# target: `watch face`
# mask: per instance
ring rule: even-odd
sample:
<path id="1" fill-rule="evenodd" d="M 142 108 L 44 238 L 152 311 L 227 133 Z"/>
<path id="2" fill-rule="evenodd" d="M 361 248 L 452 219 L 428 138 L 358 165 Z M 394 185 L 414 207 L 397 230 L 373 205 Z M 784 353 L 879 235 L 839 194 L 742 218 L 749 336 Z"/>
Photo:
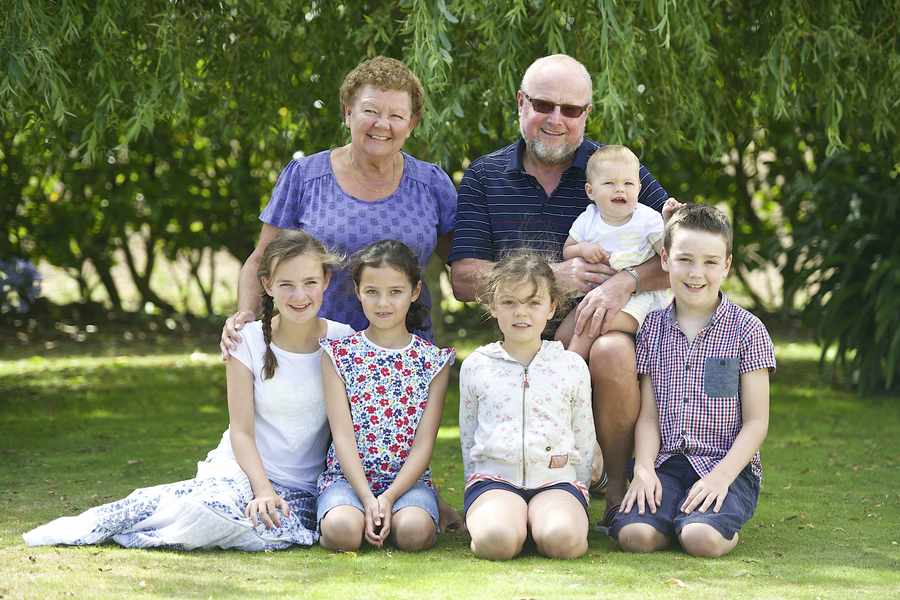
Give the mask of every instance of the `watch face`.
<path id="1" fill-rule="evenodd" d="M 632 293 L 637 295 L 640 282 L 640 278 L 636 270 L 632 267 L 624 267 L 623 271 L 627 273 L 634 279 L 635 283 L 635 289 Z"/>

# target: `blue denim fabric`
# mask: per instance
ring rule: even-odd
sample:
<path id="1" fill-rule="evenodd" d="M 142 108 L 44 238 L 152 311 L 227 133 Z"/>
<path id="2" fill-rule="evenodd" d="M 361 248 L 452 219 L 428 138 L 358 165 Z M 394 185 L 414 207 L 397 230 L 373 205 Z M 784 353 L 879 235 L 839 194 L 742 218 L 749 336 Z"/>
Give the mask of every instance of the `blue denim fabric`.
<path id="1" fill-rule="evenodd" d="M 338 506 L 352 506 L 364 513 L 364 507 L 351 485 L 345 480 L 339 480 L 330 485 L 318 498 L 317 509 L 317 522 L 321 530 L 321 522 L 329 510 Z M 420 480 L 415 483 L 401 496 L 393 503 L 392 514 L 409 506 L 417 507 L 427 512 L 433 520 L 437 529 L 439 522 L 439 518 L 437 498 L 433 489 Z"/>
<path id="2" fill-rule="evenodd" d="M 689 523 L 704 523 L 713 527 L 724 537 L 730 540 L 753 515 L 759 495 L 759 481 L 752 473 L 750 464 L 745 468 L 730 486 L 728 493 L 719 512 L 715 513 L 711 507 L 704 513 L 695 510 L 689 514 L 681 512 L 680 507 L 690 489 L 699 477 L 684 455 L 676 455 L 667 460 L 656 471 L 662 485 L 662 501 L 655 514 L 645 509 L 645 514 L 640 515 L 635 504 L 628 513 L 616 513 L 609 530 L 609 535 L 618 540 L 618 534 L 624 526 L 633 523 L 647 523 L 665 535 L 672 537 L 680 534 L 684 526 Z"/>

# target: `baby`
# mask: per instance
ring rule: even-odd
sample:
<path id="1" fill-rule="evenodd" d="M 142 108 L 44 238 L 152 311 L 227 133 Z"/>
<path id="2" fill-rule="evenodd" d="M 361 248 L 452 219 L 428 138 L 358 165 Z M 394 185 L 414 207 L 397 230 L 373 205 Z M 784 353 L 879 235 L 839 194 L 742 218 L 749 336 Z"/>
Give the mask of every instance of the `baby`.
<path id="1" fill-rule="evenodd" d="M 637 201 L 640 189 L 639 160 L 631 150 L 622 145 L 605 145 L 596 150 L 587 163 L 586 193 L 593 202 L 573 223 L 563 249 L 563 258 L 568 259 L 579 257 L 590 263 L 606 262 L 617 271 L 626 271 L 638 281 L 638 276 L 633 267 L 641 264 L 660 252 L 663 235 L 663 215 L 669 215 L 681 204 L 670 197 L 661 214 Z M 670 302 L 669 290 L 640 292 L 637 288 L 633 297 L 609 323 L 609 329 L 634 335 L 649 312 L 665 306 Z M 596 338 L 586 331 L 575 335 L 575 310 L 571 310 L 557 330 L 556 339 L 566 343 L 568 350 L 578 353 L 586 360 L 591 346 Z"/>

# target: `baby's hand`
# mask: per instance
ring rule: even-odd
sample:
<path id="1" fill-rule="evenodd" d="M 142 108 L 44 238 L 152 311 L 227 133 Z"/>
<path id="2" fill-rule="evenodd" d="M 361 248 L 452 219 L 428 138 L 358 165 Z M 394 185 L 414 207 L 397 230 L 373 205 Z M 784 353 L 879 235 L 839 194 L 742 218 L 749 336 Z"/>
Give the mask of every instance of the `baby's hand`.
<path id="1" fill-rule="evenodd" d="M 654 469 L 649 469 L 640 465 L 635 465 L 634 476 L 621 504 L 619 511 L 627 514 L 636 503 L 639 515 L 645 514 L 645 505 L 649 508 L 651 513 L 655 514 L 657 508 L 660 504 L 662 499 L 662 488 L 661 483 Z"/>
<path id="2" fill-rule="evenodd" d="M 678 201 L 673 197 L 669 197 L 665 203 L 662 209 L 662 215 L 664 222 L 668 222 L 674 212 L 684 204 Z"/>
<path id="3" fill-rule="evenodd" d="M 608 262 L 609 258 L 609 254 L 600 244 L 590 243 L 583 243 L 581 246 L 581 255 L 583 259 L 592 264 L 603 263 Z"/>

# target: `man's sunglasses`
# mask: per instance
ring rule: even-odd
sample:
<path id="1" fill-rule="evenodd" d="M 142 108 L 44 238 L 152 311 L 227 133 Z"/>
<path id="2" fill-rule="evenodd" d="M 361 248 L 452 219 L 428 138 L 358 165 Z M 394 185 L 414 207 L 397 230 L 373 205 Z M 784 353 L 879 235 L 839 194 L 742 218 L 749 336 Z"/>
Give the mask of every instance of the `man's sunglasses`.
<path id="1" fill-rule="evenodd" d="M 562 115 L 568 118 L 579 118 L 585 111 L 589 109 L 591 105 L 587 104 L 582 106 L 578 105 L 564 104 L 556 104 L 550 101 L 532 98 L 526 93 L 522 91 L 523 96 L 530 102 L 534 110 L 539 113 L 546 114 L 552 113 L 556 107 L 559 107 Z"/>

